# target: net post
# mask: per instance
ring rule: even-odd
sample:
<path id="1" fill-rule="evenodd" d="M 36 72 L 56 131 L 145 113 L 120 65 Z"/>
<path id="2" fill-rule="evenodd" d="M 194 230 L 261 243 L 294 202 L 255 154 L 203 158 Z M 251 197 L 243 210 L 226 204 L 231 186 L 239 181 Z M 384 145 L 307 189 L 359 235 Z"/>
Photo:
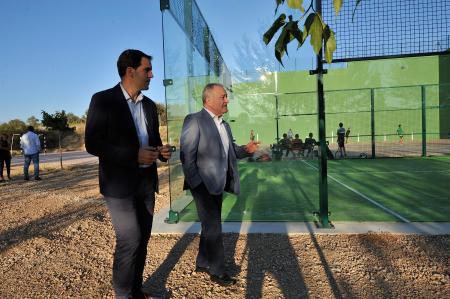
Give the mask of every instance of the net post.
<path id="1" fill-rule="evenodd" d="M 319 166 L 319 204 L 320 208 L 319 215 L 320 224 L 321 228 L 330 228 L 331 226 L 329 219 L 328 202 L 327 168 L 326 140 L 325 117 L 325 104 L 323 82 L 323 74 L 325 73 L 323 67 L 323 45 L 317 56 L 317 66 L 316 70 L 317 80 L 318 114 L 319 143 L 320 145 Z M 322 4 L 321 0 L 316 0 L 316 12 L 322 15 Z"/>
<path id="2" fill-rule="evenodd" d="M 375 159 L 376 152 L 375 145 L 375 126 L 374 101 L 374 89 L 372 88 L 370 89 L 371 99 L 370 97 L 371 105 L 371 135 L 372 159 Z"/>
<path id="3" fill-rule="evenodd" d="M 424 158 L 427 154 L 426 147 L 426 102 L 425 87 L 423 84 L 421 87 L 422 108 L 422 155 Z"/>

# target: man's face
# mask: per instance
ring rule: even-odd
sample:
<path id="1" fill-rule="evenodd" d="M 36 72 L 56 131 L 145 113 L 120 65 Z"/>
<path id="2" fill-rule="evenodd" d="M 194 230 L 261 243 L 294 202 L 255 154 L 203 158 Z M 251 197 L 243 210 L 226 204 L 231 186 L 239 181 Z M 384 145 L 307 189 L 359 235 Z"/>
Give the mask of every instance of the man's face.
<path id="1" fill-rule="evenodd" d="M 132 76 L 135 87 L 139 90 L 146 90 L 149 88 L 149 84 L 151 80 L 153 77 L 152 69 L 152 65 L 149 59 L 144 57 L 142 57 L 140 66 L 132 71 Z"/>
<path id="2" fill-rule="evenodd" d="M 210 90 L 209 94 L 206 98 L 206 100 L 204 106 L 213 113 L 218 116 L 221 116 L 228 111 L 227 105 L 229 102 L 227 95 L 227 93 L 223 87 L 221 86 L 214 86 L 212 90 Z"/>

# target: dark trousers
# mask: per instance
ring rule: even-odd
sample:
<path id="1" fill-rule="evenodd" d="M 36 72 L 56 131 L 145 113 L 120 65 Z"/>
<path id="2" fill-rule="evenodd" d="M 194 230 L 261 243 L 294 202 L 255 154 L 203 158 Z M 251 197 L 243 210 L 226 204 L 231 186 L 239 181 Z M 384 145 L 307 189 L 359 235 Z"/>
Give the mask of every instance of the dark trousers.
<path id="1" fill-rule="evenodd" d="M 10 176 L 10 169 L 11 157 L 8 151 L 0 150 L 0 177 L 4 178 L 3 177 L 3 173 L 4 165 L 6 166 L 6 172 L 9 179 Z"/>
<path id="2" fill-rule="evenodd" d="M 144 175 L 139 178 L 138 187 L 134 195 L 126 198 L 105 197 L 107 205 L 112 221 L 116 236 L 116 245 L 114 254 L 113 269 L 113 283 L 116 299 L 135 298 L 144 298 L 141 288 L 143 280 L 143 274 L 147 252 L 147 247 L 151 232 L 155 200 L 155 187 L 154 181 L 148 175 Z"/>
<path id="3" fill-rule="evenodd" d="M 209 273 L 216 275 L 221 275 L 225 273 L 224 256 L 224 249 L 222 237 L 221 212 L 222 206 L 222 194 L 218 195 L 210 195 L 206 187 L 203 183 L 201 185 L 191 190 L 197 208 L 198 216 L 201 222 L 201 231 L 199 249 L 196 262 L 196 265 L 202 267 L 209 267 Z"/>

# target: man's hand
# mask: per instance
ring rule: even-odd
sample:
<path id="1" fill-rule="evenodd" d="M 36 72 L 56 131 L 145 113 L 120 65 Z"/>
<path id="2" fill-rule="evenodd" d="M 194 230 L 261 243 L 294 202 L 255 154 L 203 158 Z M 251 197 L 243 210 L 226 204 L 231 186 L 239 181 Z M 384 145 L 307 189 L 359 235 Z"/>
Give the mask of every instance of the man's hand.
<path id="1" fill-rule="evenodd" d="M 163 146 L 158 147 L 158 149 L 162 157 L 168 160 L 169 158 L 170 160 L 171 154 L 171 150 L 170 152 L 171 146 L 168 144 L 166 144 Z"/>
<path id="2" fill-rule="evenodd" d="M 258 149 L 259 147 L 260 141 L 250 141 L 245 147 L 246 152 L 250 154 L 251 154 L 255 153 Z"/>
<path id="3" fill-rule="evenodd" d="M 150 165 L 155 162 L 159 155 L 159 152 L 157 148 L 153 147 L 143 147 L 145 148 L 140 148 L 138 154 L 138 163 L 141 165 Z"/>

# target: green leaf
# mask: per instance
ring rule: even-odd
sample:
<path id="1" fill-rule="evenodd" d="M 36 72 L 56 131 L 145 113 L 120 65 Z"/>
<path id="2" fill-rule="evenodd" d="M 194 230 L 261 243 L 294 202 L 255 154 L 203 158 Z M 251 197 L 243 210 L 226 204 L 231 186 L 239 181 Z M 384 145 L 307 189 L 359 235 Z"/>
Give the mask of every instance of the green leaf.
<path id="1" fill-rule="evenodd" d="M 270 42 L 275 34 L 285 23 L 286 16 L 285 14 L 281 14 L 274 22 L 267 32 L 263 34 L 263 40 L 266 45 Z"/>
<path id="2" fill-rule="evenodd" d="M 310 29 L 312 24 L 314 20 L 316 15 L 315 13 L 310 13 L 312 14 L 309 14 L 305 21 L 304 26 L 304 31 L 303 36 L 305 40 L 310 33 Z"/>
<path id="3" fill-rule="evenodd" d="M 277 12 L 279 5 L 283 4 L 285 0 L 275 0 L 277 7 L 276 5 L 275 14 L 276 16 Z"/>
<path id="4" fill-rule="evenodd" d="M 297 48 L 300 48 L 303 44 L 305 39 L 304 38 L 303 32 L 298 28 L 298 21 L 297 21 L 294 28 L 292 29 L 291 34 L 298 42 L 298 44 Z"/>
<path id="5" fill-rule="evenodd" d="M 315 53 L 318 54 L 322 47 L 323 26 L 320 18 L 319 15 L 315 14 L 312 24 L 311 24 L 308 32 L 311 37 L 311 38 L 310 42 L 313 47 Z"/>
<path id="6" fill-rule="evenodd" d="M 303 14 L 305 10 L 303 6 L 303 0 L 287 0 L 288 7 L 295 9 L 299 9 Z"/>
<path id="7" fill-rule="evenodd" d="M 336 41 L 334 32 L 330 29 L 328 25 L 327 25 L 324 30 L 323 34 L 324 38 L 325 50 L 325 60 L 329 63 L 333 62 L 332 61 L 333 54 L 336 49 Z"/>
<path id="8" fill-rule="evenodd" d="M 335 14 L 338 15 L 340 10 L 342 6 L 343 0 L 333 0 L 334 7 L 335 11 Z"/>
<path id="9" fill-rule="evenodd" d="M 287 44 L 292 40 L 290 34 L 288 26 L 286 26 L 288 25 L 284 26 L 282 31 L 275 45 L 275 56 L 279 62 L 283 65 L 281 58 L 282 58 L 285 52 L 287 52 Z"/>

